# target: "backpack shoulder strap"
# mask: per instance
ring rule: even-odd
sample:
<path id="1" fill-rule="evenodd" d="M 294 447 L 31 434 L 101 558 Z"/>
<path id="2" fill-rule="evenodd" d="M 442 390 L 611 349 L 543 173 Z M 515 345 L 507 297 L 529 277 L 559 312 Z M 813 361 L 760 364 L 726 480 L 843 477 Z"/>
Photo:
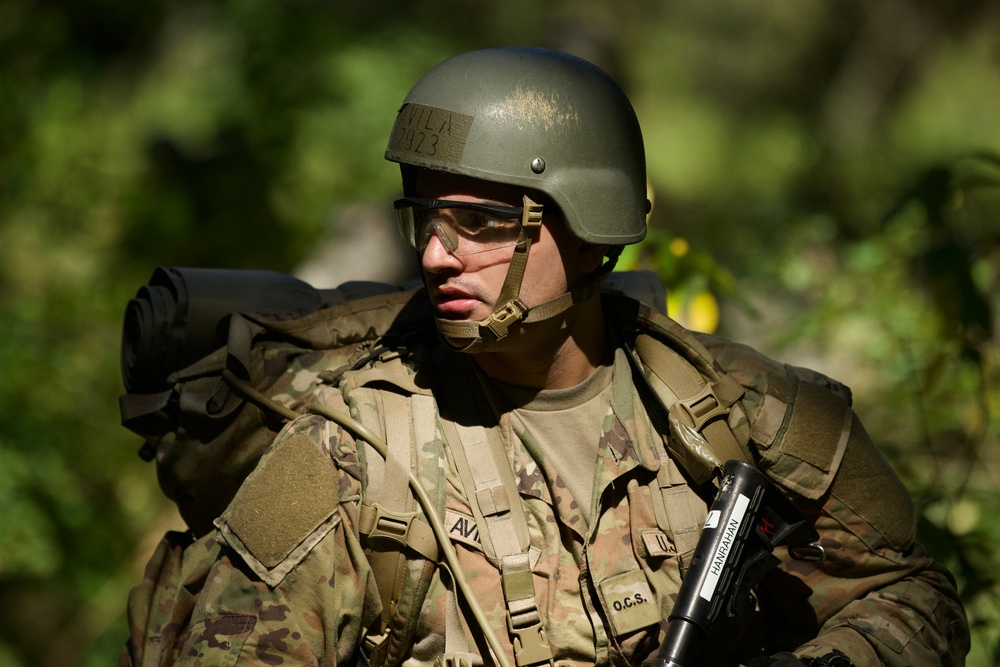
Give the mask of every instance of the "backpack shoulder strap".
<path id="1" fill-rule="evenodd" d="M 737 379 L 722 371 L 706 349 L 686 330 L 652 309 L 620 297 L 607 297 L 606 303 L 619 324 L 623 324 L 626 355 L 631 365 L 634 384 L 653 425 L 664 440 L 656 482 L 660 490 L 650 494 L 659 529 L 672 537 L 682 577 L 689 569 L 707 514 L 707 504 L 713 491 L 708 485 L 728 460 L 754 461 L 749 445 L 749 432 L 740 402 L 745 390 Z M 662 550 L 662 546 L 654 542 L 645 546 L 651 551 Z"/>
<path id="2" fill-rule="evenodd" d="M 662 314 L 629 298 L 605 294 L 604 306 L 621 330 L 633 369 L 633 379 L 654 426 L 664 438 L 666 448 L 696 485 L 704 484 L 716 476 L 727 460 L 755 461 L 748 444 L 749 429 L 741 403 L 745 390 L 740 381 L 725 372 L 695 336 Z"/>
<path id="3" fill-rule="evenodd" d="M 345 377 L 343 390 L 354 417 L 384 437 L 388 449 L 385 461 L 369 444 L 365 443 L 365 485 L 359 512 L 360 533 L 382 604 L 380 620 L 370 629 L 364 640 L 365 655 L 373 667 L 398 664 L 403 658 L 415 630 L 420 607 L 428 590 L 438 559 L 438 546 L 431 529 L 418 510 L 408 484 L 409 471 L 416 470 L 432 496 L 438 515 L 444 514 L 444 480 L 443 451 L 432 445 L 440 440 L 436 428 L 436 407 L 433 397 L 417 388 L 400 359 L 393 359 Z"/>
<path id="4" fill-rule="evenodd" d="M 728 416 L 744 393 L 744 388 L 732 376 L 721 374 L 714 378 L 706 378 L 671 348 L 647 334 L 640 334 L 635 341 L 635 348 L 649 372 L 647 378 L 658 396 L 675 399 L 668 406 L 669 421 L 674 437 L 699 446 L 705 443 L 716 461 L 741 460 L 746 461 L 752 459 L 744 443 L 740 443 L 729 424 Z"/>
<path id="5" fill-rule="evenodd" d="M 668 410 L 670 437 L 666 445 L 688 474 L 699 483 L 711 477 L 713 467 L 733 458 L 746 461 L 791 485 L 790 490 L 809 498 L 817 498 L 829 484 L 843 451 L 852 420 L 851 393 L 846 386 L 815 371 L 782 364 L 745 345 L 714 336 L 689 331 L 654 310 L 620 297 L 613 306 L 618 314 L 632 323 L 636 352 L 648 371 L 644 374 Z M 703 437 L 695 439 L 692 431 Z"/>

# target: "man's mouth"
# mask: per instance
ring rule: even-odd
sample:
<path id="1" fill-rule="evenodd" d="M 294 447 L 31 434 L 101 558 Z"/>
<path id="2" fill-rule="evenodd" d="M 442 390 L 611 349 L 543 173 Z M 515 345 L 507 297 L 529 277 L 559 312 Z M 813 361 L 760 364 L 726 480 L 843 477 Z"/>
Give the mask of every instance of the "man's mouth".
<path id="1" fill-rule="evenodd" d="M 483 302 L 473 294 L 457 287 L 445 284 L 432 288 L 432 299 L 435 307 L 439 314 L 449 319 L 461 319 L 469 316 Z"/>

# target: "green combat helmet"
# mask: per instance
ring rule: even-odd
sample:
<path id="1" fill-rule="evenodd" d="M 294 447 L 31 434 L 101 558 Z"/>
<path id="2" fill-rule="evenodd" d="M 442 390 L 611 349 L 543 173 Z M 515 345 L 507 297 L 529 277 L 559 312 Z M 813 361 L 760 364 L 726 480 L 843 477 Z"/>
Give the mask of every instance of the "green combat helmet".
<path id="1" fill-rule="evenodd" d="M 609 259 L 585 284 L 547 303 L 528 309 L 518 296 L 531 239 L 528 233 L 541 222 L 541 207 L 525 196 L 521 235 L 493 314 L 479 323 L 438 319 L 438 330 L 448 338 L 470 341 L 460 349 L 474 353 L 505 337 L 511 324 L 544 320 L 596 295 L 604 277 L 611 271 L 622 246 L 640 241 L 645 236 L 648 208 L 644 150 L 640 127 L 630 102 L 612 78 L 593 64 L 562 52 L 530 47 L 500 47 L 465 53 L 442 62 L 415 83 L 399 110 L 385 156 L 402 167 L 405 188 L 412 167 L 443 171 L 541 192 L 557 205 L 571 233 L 585 242 L 612 246 Z"/>

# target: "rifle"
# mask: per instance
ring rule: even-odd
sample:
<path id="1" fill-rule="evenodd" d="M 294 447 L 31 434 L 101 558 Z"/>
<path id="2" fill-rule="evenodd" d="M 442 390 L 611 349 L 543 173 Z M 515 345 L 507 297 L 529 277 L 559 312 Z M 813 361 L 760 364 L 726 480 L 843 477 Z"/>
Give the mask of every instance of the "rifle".
<path id="1" fill-rule="evenodd" d="M 721 483 L 693 556 L 691 568 L 683 582 L 671 614 L 665 640 L 654 662 L 654 667 L 695 667 L 698 656 L 708 638 L 710 629 L 721 612 L 732 618 L 743 612 L 751 587 L 780 561 L 772 552 L 775 547 L 814 541 L 819 537 L 795 505 L 775 488 L 761 471 L 745 462 L 733 460 L 725 464 Z"/>

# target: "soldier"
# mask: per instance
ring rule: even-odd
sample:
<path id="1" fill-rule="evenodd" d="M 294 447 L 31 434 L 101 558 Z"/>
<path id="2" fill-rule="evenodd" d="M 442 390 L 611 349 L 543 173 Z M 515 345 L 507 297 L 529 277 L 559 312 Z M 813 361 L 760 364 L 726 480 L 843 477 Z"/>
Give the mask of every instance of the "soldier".
<path id="1" fill-rule="evenodd" d="M 598 293 L 623 246 L 643 239 L 648 210 L 642 137 L 634 112 L 620 88 L 596 66 L 566 54 L 535 48 L 494 48 L 463 54 L 441 63 L 417 82 L 399 110 L 385 156 L 401 167 L 404 197 L 396 201 L 400 230 L 419 255 L 429 312 L 439 335 L 371 356 L 313 395 L 314 411 L 287 424 L 210 533 L 182 550 L 169 567 L 152 568 L 130 604 L 134 636 L 121 664 L 250 665 L 434 665 L 639 664 L 654 658 L 706 516 L 705 484 L 727 458 L 752 462 L 798 505 L 820 536 L 800 554 L 780 552 L 781 564 L 760 583 L 743 615 L 714 626 L 704 665 L 958 665 L 968 650 L 968 628 L 951 576 L 916 543 L 913 502 L 853 413 L 847 388 L 815 373 L 788 367 L 727 341 L 693 334 L 633 300 Z M 418 507 L 407 481 L 412 470 L 429 498 Z M 438 514 L 451 544 L 436 544 L 430 514 Z M 160 609 L 150 591 L 175 586 L 171 604 Z M 336 417 L 347 411 L 374 435 Z"/>

